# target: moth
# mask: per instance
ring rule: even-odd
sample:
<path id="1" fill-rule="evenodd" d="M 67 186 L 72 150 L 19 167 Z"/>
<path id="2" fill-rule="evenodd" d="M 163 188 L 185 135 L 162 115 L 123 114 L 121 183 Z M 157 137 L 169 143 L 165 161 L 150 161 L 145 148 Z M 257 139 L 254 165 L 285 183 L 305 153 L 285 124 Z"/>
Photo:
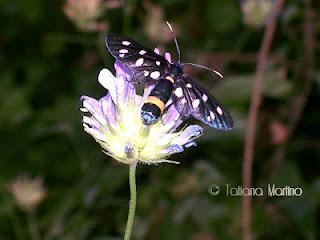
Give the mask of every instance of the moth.
<path id="1" fill-rule="evenodd" d="M 206 90 L 195 80 L 183 71 L 183 68 L 186 63 L 176 62 L 178 63 L 169 63 L 164 57 L 145 47 L 132 39 L 116 35 L 111 35 L 107 34 L 105 38 L 105 42 L 108 50 L 116 59 L 130 70 L 131 74 L 131 81 L 146 84 L 153 84 L 154 87 L 147 99 L 144 103 L 141 110 L 141 116 L 144 124 L 149 125 L 158 120 L 164 111 L 166 105 L 170 99 L 179 113 L 186 117 L 192 116 L 210 126 L 217 129 L 228 130 L 233 128 L 233 121 L 229 112 Z M 180 51 L 175 37 L 175 41 L 180 59 Z"/>

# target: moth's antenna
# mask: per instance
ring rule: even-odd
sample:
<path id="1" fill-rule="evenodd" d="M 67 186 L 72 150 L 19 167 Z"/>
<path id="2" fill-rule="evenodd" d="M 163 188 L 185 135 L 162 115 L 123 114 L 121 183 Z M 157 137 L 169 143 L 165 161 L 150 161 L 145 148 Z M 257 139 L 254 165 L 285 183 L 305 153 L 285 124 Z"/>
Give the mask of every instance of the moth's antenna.
<path id="1" fill-rule="evenodd" d="M 168 26 L 173 35 L 176 48 L 178 53 L 178 58 L 179 56 L 178 60 L 178 63 L 180 63 L 181 55 L 177 39 L 175 34 L 171 25 L 167 20 L 166 23 Z"/>
<path id="2" fill-rule="evenodd" d="M 223 75 L 219 72 L 210 68 L 199 64 L 191 63 L 183 63 L 183 65 L 189 65 L 200 68 L 208 70 L 214 73 L 220 77 L 223 78 Z"/>
<path id="3" fill-rule="evenodd" d="M 173 35 L 176 48 L 178 53 L 178 57 L 179 57 L 178 63 L 180 63 L 181 57 L 181 55 L 179 45 L 175 34 L 171 25 L 167 20 L 166 23 L 168 26 Z M 223 75 L 219 72 L 208 67 L 201 65 L 193 63 L 183 63 L 183 65 L 190 65 L 200 68 L 208 70 L 216 74 L 220 77 L 223 78 Z"/>

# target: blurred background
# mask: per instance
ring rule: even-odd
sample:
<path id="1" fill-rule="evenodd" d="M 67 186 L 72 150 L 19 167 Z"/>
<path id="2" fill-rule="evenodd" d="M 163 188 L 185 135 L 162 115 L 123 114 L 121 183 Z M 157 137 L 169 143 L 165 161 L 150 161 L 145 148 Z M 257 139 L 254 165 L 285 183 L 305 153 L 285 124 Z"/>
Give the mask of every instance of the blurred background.
<path id="1" fill-rule="evenodd" d="M 242 239 L 242 200 L 240 196 L 227 196 L 225 184 L 235 187 L 242 185 L 243 149 L 252 89 L 255 79 L 257 60 L 266 24 L 273 17 L 272 0 L 224 0 L 157 0 L 80 0 L 52 1 L 36 0 L 16 1 L 0 1 L 0 69 L 0 153 L 0 239 L 65 240 L 73 239 L 114 240 L 122 239 L 126 222 L 129 196 L 128 188 L 128 166 L 120 164 L 103 154 L 99 146 L 82 128 L 79 96 L 87 95 L 99 98 L 106 93 L 97 81 L 97 75 L 103 67 L 113 70 L 114 58 L 105 50 L 104 33 L 115 33 L 130 37 L 150 47 L 170 51 L 177 60 L 177 55 L 166 20 L 171 22 L 179 40 L 183 61 L 206 65 L 219 71 L 225 76 L 222 80 L 206 71 L 193 68 L 186 69 L 205 86 L 234 115 L 235 129 L 225 132 L 205 127 L 204 135 L 198 139 L 198 147 L 189 149 L 172 157 L 172 160 L 181 161 L 180 165 L 163 164 L 156 166 L 139 165 L 137 172 L 138 196 L 136 219 L 132 239 L 186 239 L 197 240 Z M 319 70 L 320 2 L 315 0 L 291 0 L 286 2 L 277 19 L 277 25 L 263 78 L 261 99 L 256 131 L 252 186 L 265 188 L 269 184 L 303 188 L 303 195 L 299 197 L 269 197 L 265 195 L 252 198 L 252 239 L 320 239 L 320 169 L 319 112 L 320 74 Z M 212 183 L 221 186 L 221 194 L 212 197 L 207 190 Z"/>

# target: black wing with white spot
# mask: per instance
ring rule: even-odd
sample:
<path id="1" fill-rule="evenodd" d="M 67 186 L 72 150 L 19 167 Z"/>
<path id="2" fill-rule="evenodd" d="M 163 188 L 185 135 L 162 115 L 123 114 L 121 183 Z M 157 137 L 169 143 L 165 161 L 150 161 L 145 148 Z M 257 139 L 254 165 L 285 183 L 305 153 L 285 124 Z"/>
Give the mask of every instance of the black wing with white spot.
<path id="1" fill-rule="evenodd" d="M 233 125 L 233 121 L 231 116 L 228 111 L 224 109 L 220 103 L 215 98 L 188 75 L 184 74 L 182 77 L 178 78 L 175 84 L 175 88 L 172 95 L 172 98 L 176 108 L 181 114 L 187 117 L 191 115 L 197 119 L 212 127 L 219 129 L 226 130 L 232 129 Z"/>
<path id="2" fill-rule="evenodd" d="M 105 42 L 108 49 L 111 54 L 119 61 L 127 67 L 128 67 L 131 72 L 132 76 L 132 81 L 142 83 L 157 82 L 158 78 L 164 75 L 168 70 L 170 63 L 162 56 L 157 54 L 151 50 L 143 46 L 135 41 L 131 39 L 115 35 L 107 35 L 105 38 Z"/>

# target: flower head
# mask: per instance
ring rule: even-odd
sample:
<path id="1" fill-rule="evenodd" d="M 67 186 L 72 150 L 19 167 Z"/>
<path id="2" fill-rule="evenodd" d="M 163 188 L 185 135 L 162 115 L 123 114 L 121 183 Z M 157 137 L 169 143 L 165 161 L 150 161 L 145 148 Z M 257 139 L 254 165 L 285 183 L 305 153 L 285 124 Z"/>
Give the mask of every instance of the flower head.
<path id="1" fill-rule="evenodd" d="M 46 195 L 46 189 L 43 187 L 42 183 L 42 179 L 38 177 L 34 179 L 31 179 L 25 176 L 19 176 L 9 184 L 8 188 L 11 194 L 13 195 L 16 202 L 19 207 L 23 210 L 28 211 L 32 211 L 38 203 L 40 203 Z"/>
<path id="2" fill-rule="evenodd" d="M 243 21 L 247 24 L 253 27 L 260 27 L 266 24 L 267 21 L 272 14 L 272 8 L 273 0 L 243 0 L 241 3 L 241 7 L 243 14 Z"/>
<path id="3" fill-rule="evenodd" d="M 167 107 L 166 111 L 158 121 L 151 125 L 144 125 L 141 116 L 141 107 L 154 86 L 152 85 L 146 86 L 143 96 L 137 95 L 134 86 L 131 82 L 130 76 L 126 70 L 120 63 L 115 62 L 116 77 L 107 69 L 101 70 L 98 77 L 99 83 L 109 91 L 106 95 L 98 100 L 87 96 L 82 96 L 81 98 L 83 105 L 81 111 L 88 114 L 83 115 L 83 122 L 84 130 L 92 136 L 101 146 L 106 154 L 121 162 L 128 164 L 139 162 L 143 162 L 148 164 L 164 162 L 178 163 L 166 159 L 172 154 L 182 152 L 185 147 L 189 147 L 195 145 L 194 139 L 198 137 L 202 132 L 202 127 L 195 125 L 191 125 L 180 129 L 179 127 L 183 121 L 182 117 L 173 105 Z M 167 61 L 170 61 L 170 54 L 166 54 Z"/>
<path id="4" fill-rule="evenodd" d="M 100 31 L 104 32 L 108 26 L 102 22 L 98 22 L 97 19 L 101 17 L 104 12 L 105 8 L 104 4 L 102 0 L 67 0 L 65 4 L 64 9 L 65 14 L 69 17 L 78 28 L 83 31 Z"/>
<path id="5" fill-rule="evenodd" d="M 145 31 L 148 37 L 152 40 L 157 42 L 166 43 L 172 40 L 172 33 L 168 27 L 166 23 L 165 13 L 163 7 L 154 4 L 150 1 L 145 1 L 144 4 L 145 9 L 147 13 L 146 19 L 145 30 Z M 178 31 L 178 27 L 174 26 L 175 32 L 177 35 Z"/>

